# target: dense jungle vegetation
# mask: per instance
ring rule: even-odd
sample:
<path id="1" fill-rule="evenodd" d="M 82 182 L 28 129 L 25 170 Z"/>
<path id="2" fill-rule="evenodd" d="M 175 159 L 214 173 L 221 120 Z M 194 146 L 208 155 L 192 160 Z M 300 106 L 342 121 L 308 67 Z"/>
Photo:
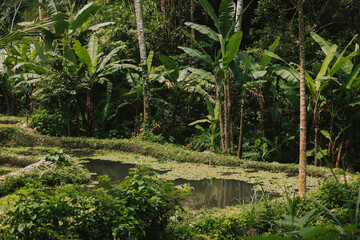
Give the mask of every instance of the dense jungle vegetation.
<path id="1" fill-rule="evenodd" d="M 360 0 L 236 0 L 88 0 L 16 0 L 0 2 L 0 113 L 5 120 L 0 120 L 0 141 L 1 174 L 11 172 L 7 168 L 13 156 L 4 150 L 9 147 L 45 147 L 113 149 L 153 156 L 163 161 L 191 162 L 296 173 L 301 159 L 299 149 L 306 149 L 307 164 L 312 166 L 308 175 L 334 179 L 322 185 L 318 191 L 310 194 L 312 201 L 305 202 L 285 191 L 285 201 L 274 202 L 265 193 L 245 206 L 227 210 L 212 210 L 201 212 L 181 211 L 180 201 L 189 189 L 180 189 L 139 169 L 118 186 L 101 176 L 93 183 L 88 171 L 61 151 L 52 151 L 40 161 L 22 157 L 19 168 L 33 163 L 39 164 L 38 169 L 17 177 L 0 178 L 1 212 L 6 214 L 1 218 L 0 239 L 237 239 L 256 236 L 272 239 L 293 238 L 316 239 L 358 239 L 360 195 L 356 173 L 360 165 L 359 141 L 360 71 L 360 55 L 358 35 L 360 31 Z M 41 136 L 18 127 L 1 126 L 12 122 L 17 117 Z M 300 138 L 305 129 L 300 124 L 300 111 L 306 114 L 305 122 L 306 130 L 305 148 L 300 148 Z M 321 167 L 329 167 L 332 174 L 325 175 Z M 305 95 L 300 94 L 301 82 L 307 90 Z M 301 108 L 301 96 L 305 101 L 304 112 Z M 306 58 L 301 62 L 302 45 Z M 303 28 L 305 39 L 300 38 Z"/>

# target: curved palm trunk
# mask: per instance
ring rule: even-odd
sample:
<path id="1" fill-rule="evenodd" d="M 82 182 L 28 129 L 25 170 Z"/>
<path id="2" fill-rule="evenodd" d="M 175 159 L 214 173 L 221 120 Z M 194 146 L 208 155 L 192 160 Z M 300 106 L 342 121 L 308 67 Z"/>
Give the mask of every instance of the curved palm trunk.
<path id="1" fill-rule="evenodd" d="M 299 145 L 300 143 L 299 156 L 299 195 L 300 199 L 305 200 L 306 198 L 306 102 L 305 79 L 305 35 L 304 28 L 303 5 L 303 0 L 298 0 L 299 31 L 300 63 L 300 138 Z"/>

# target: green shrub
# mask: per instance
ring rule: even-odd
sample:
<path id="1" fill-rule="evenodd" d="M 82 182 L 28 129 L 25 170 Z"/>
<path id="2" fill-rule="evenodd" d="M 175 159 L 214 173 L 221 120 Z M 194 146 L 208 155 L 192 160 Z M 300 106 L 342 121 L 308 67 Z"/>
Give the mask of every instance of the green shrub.
<path id="1" fill-rule="evenodd" d="M 66 126 L 66 124 L 61 114 L 51 114 L 44 110 L 36 112 L 31 116 L 30 124 L 30 127 L 35 129 L 42 134 L 46 135 L 55 136 L 62 136 L 67 134 L 65 126 Z"/>
<path id="2" fill-rule="evenodd" d="M 147 172 L 137 169 L 125 180 L 120 185 L 102 184 L 96 188 L 85 191 L 73 185 L 62 186 L 58 190 L 45 192 L 32 189 L 22 189 L 16 192 L 19 198 L 5 215 L 0 233 L 5 239 L 164 239 L 165 228 L 170 218 L 179 206 L 182 192 L 175 190 L 172 184 L 149 176 Z M 109 189 L 104 189 L 101 185 L 110 185 Z"/>
<path id="3" fill-rule="evenodd" d="M 0 184 L 0 197 L 11 193 L 18 189 L 34 182 L 35 180 L 38 184 L 37 188 L 38 187 L 51 187 L 69 184 L 82 184 L 89 183 L 91 180 L 90 172 L 86 169 L 81 166 L 67 155 L 62 152 L 64 151 L 61 150 L 52 152 L 43 158 L 47 161 L 53 162 L 54 164 L 50 169 L 39 171 L 41 170 L 33 170 L 29 172 L 7 177 Z"/>

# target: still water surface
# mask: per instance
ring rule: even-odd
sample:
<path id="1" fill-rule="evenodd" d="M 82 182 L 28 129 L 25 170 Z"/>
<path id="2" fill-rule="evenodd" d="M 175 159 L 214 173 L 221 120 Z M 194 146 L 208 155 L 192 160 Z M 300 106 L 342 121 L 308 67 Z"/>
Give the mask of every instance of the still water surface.
<path id="1" fill-rule="evenodd" d="M 186 199 L 183 203 L 183 205 L 193 209 L 199 209 L 205 207 L 205 208 L 218 207 L 225 208 L 223 207 L 249 202 L 254 193 L 253 190 L 253 185 L 248 183 L 236 180 L 215 179 L 193 180 L 178 179 L 173 182 L 177 185 L 189 183 L 194 189 L 190 195 L 186 197 Z M 98 175 L 107 175 L 114 181 L 118 182 L 123 180 L 129 173 L 129 169 L 135 167 L 135 164 L 126 164 L 124 163 L 111 161 L 94 159 L 86 159 L 90 162 L 84 164 L 89 171 L 97 174 Z M 160 171 L 158 174 L 165 173 Z"/>

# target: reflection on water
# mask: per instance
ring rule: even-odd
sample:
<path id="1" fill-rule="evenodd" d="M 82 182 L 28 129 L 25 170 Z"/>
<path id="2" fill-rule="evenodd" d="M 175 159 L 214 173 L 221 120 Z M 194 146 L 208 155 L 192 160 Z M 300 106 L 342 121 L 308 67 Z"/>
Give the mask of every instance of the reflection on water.
<path id="1" fill-rule="evenodd" d="M 196 180 L 187 180 L 179 179 L 174 181 L 176 185 L 180 184 L 189 183 L 194 189 L 191 194 L 182 205 L 195 209 L 198 209 L 204 207 L 209 208 L 214 207 L 218 207 L 223 208 L 229 206 L 240 204 L 244 202 L 247 203 L 251 200 L 251 196 L 253 195 L 253 185 L 248 183 L 237 180 L 214 179 Z"/>
<path id="2" fill-rule="evenodd" d="M 84 159 L 90 162 L 88 162 L 83 164 L 90 172 L 95 173 L 98 175 L 108 175 L 112 180 L 113 181 L 118 182 L 122 181 L 126 178 L 125 177 L 129 175 L 129 168 L 133 168 L 137 165 L 133 164 L 129 164 L 118 162 L 105 160 L 95 159 Z"/>
<path id="3" fill-rule="evenodd" d="M 190 180 L 178 179 L 174 181 L 175 185 L 185 184 L 187 183 L 194 188 L 191 195 L 187 196 L 186 200 L 183 205 L 193 209 L 198 209 L 204 207 L 208 208 L 215 207 L 224 207 L 239 204 L 245 202 L 249 202 L 253 193 L 253 185 L 248 183 L 236 180 L 213 179 L 197 180 Z M 89 159 L 89 162 L 84 164 L 87 169 L 91 172 L 97 173 L 99 175 L 107 175 L 114 181 L 122 181 L 129 173 L 129 169 L 136 166 L 133 164 L 123 164 L 125 163 L 111 161 L 94 159 Z"/>

